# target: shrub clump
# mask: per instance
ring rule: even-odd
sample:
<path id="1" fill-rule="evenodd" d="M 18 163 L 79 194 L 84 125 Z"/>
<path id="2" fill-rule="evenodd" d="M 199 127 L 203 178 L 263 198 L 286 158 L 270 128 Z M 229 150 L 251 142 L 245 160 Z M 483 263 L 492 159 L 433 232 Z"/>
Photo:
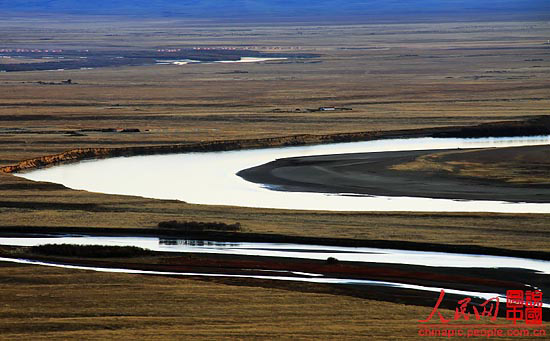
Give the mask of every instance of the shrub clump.
<path id="1" fill-rule="evenodd" d="M 174 220 L 172 221 L 166 221 L 158 223 L 158 228 L 176 229 L 189 232 L 205 231 L 209 230 L 214 231 L 241 231 L 241 225 L 239 222 L 232 224 L 228 224 L 221 222 L 207 222 L 187 221 L 179 222 Z"/>
<path id="2" fill-rule="evenodd" d="M 325 262 L 330 265 L 338 264 L 339 262 L 340 261 L 336 258 L 332 257 L 328 257 Z"/>
<path id="3" fill-rule="evenodd" d="M 57 244 L 44 244 L 46 245 L 31 246 L 31 252 L 44 255 L 73 257 L 92 258 L 115 258 L 134 257 L 150 255 L 152 251 L 133 246 L 116 246 L 94 245 Z"/>

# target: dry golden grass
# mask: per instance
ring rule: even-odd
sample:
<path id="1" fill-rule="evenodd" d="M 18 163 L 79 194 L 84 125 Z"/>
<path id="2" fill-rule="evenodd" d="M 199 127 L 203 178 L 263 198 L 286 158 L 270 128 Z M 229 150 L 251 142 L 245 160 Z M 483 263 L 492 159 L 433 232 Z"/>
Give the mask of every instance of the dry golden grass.
<path id="1" fill-rule="evenodd" d="M 278 289 L 232 285 L 187 279 L 107 273 L 33 266 L 5 264 L 0 265 L 0 291 L 3 295 L 0 310 L 0 340 L 95 340 L 118 339 L 153 340 L 199 339 L 204 340 L 255 339 L 314 340 L 322 339 L 343 340 L 401 340 L 422 339 L 418 334 L 418 320 L 426 318 L 433 308 L 419 307 L 319 293 L 296 292 Z M 441 310 L 449 317 L 453 312 Z"/>
<path id="2" fill-rule="evenodd" d="M 17 27 L 35 27 L 24 20 L 0 22 L 13 33 L 13 41 L 20 45 L 44 47 L 63 43 L 64 48 L 154 48 L 158 46 L 230 46 L 239 43 L 264 51 L 295 51 L 321 54 L 316 64 L 276 62 L 256 64 L 222 64 L 113 68 L 56 72 L 17 72 L 0 74 L 0 165 L 14 164 L 24 159 L 82 147 L 149 145 L 298 134 L 400 129 L 467 124 L 548 114 L 549 65 L 541 44 L 549 25 L 543 22 L 471 23 L 387 25 L 313 26 L 304 24 L 268 25 L 260 28 L 244 24 L 232 24 L 232 31 L 224 24 L 208 25 L 193 23 L 156 22 L 153 30 L 150 22 L 74 21 L 68 19 L 65 24 L 43 23 L 44 30 L 17 31 Z M 1 175 L 0 192 L 2 200 L 0 226 L 154 227 L 159 221 L 174 219 L 241 221 L 249 231 L 301 235 L 421 241 L 457 244 L 475 244 L 509 248 L 545 250 L 549 248 L 548 215 L 358 213 L 349 214 L 283 211 L 192 205 L 177 202 L 95 194 L 39 185 L 7 175 Z M 305 113 L 271 111 L 275 109 L 315 108 L 323 105 L 352 106 L 353 111 Z M 85 132 L 83 137 L 65 134 L 76 129 L 139 128 L 141 133 L 115 133 Z M 77 25 L 90 29 L 86 47 L 79 34 L 70 32 Z M 78 85 L 40 85 L 38 81 L 58 81 L 69 78 Z M 104 27 L 116 28 L 118 37 L 101 34 Z M 133 38 L 136 31 L 143 33 L 139 40 Z M 249 73 L 232 74 L 235 69 Z M 125 47 L 115 46 L 125 41 Z"/>
<path id="3" fill-rule="evenodd" d="M 269 233 L 303 236 L 388 240 L 400 240 L 449 244 L 476 245 L 523 250 L 550 251 L 550 234 L 549 215 L 540 214 L 434 213 L 382 212 L 349 213 L 258 209 L 224 206 L 193 205 L 171 200 L 158 200 L 127 196 L 106 195 L 66 189 L 60 186 L 34 182 L 5 174 L 0 174 L 1 213 L 3 218 L 0 222 L 0 226 L 35 226 L 47 228 L 64 227 L 78 227 L 155 228 L 160 221 L 179 220 L 240 222 L 246 232 Z"/>
<path id="4" fill-rule="evenodd" d="M 7 265 L 0 268 L 3 277 L 8 275 L 11 280 L 0 284 L 3 298 L 3 304 L 0 322 L 2 332 L 0 339 L 60 339 L 77 337 L 81 339 L 104 339 L 129 338 L 157 340 L 168 339 L 265 339 L 280 338 L 287 339 L 340 338 L 361 339 L 372 336 L 390 339 L 400 335 L 404 340 L 415 336 L 416 318 L 423 318 L 429 314 L 430 308 L 406 306 L 332 295 L 297 293 L 283 290 L 227 285 L 185 279 L 117 274 L 109 274 L 42 267 L 18 266 Z M 390 325 L 386 319 L 396 321 L 395 325 Z"/>
<path id="5" fill-rule="evenodd" d="M 392 166 L 394 170 L 452 174 L 458 176 L 505 182 L 513 184 L 538 185 L 548 185 L 550 181 L 550 151 L 545 145 L 536 147 L 521 147 L 501 149 L 470 150 L 439 152 L 419 157 L 414 161 Z"/>
<path id="6" fill-rule="evenodd" d="M 267 52 L 303 52 L 320 54 L 319 63 L 271 62 L 256 64 L 222 64 L 111 68 L 57 72 L 16 72 L 0 74 L 0 128 L 26 128 L 17 134 L 0 129 L 0 143 L 6 146 L 0 156 L 0 164 L 5 165 L 24 159 L 63 151 L 74 147 L 177 143 L 234 138 L 277 136 L 304 133 L 323 133 L 401 129 L 450 125 L 464 125 L 497 120 L 512 119 L 548 113 L 549 65 L 544 48 L 548 24 L 544 22 L 469 23 L 386 25 L 313 26 L 304 24 L 266 25 L 260 28 L 245 24 L 204 24 L 168 22 L 98 22 L 75 23 L 69 20 L 64 24 L 42 23 L 41 30 L 28 29 L 27 21 L 7 21 L 0 23 L 11 35 L 14 46 L 62 46 L 66 48 L 98 48 L 113 49 L 207 46 L 244 46 Z M 73 130 L 96 128 L 140 128 L 142 134 L 88 133 L 84 136 L 71 136 L 63 133 Z M 354 111 L 313 113 L 298 113 L 293 110 L 332 105 L 350 107 Z M 43 85 L 37 81 L 56 82 L 71 78 L 76 85 Z M 89 29 L 86 41 L 73 30 Z M 105 26 L 117 31 L 117 36 L 103 34 Z M 135 38 L 136 31 L 141 33 L 139 40 Z M 272 112 L 275 108 L 288 112 Z M 235 70 L 248 73 L 230 73 Z"/>
<path id="7" fill-rule="evenodd" d="M 307 23 L 259 25 L 182 22 L 166 19 L 128 22 L 106 18 L 51 20 L 36 18 L 5 18 L 0 23 L 0 31 L 11 38 L 6 47 L 48 47 L 108 49 L 208 46 L 245 46 L 264 51 L 295 51 L 321 54 L 315 64 L 278 62 L 243 64 L 136 67 L 56 72 L 0 73 L 0 166 L 80 147 L 147 145 L 313 133 L 386 130 L 455 125 L 463 125 L 549 114 L 550 63 L 542 44 L 547 39 L 548 22 L 538 22 L 325 25 Z M 221 339 L 225 338 L 294 339 L 413 339 L 416 334 L 416 319 L 430 309 L 335 296 L 299 293 L 273 289 L 234 286 L 188 280 L 7 265 L 0 268 L 0 339 Z M 514 249 L 550 251 L 550 215 L 411 213 L 343 213 L 307 212 L 192 205 L 179 202 L 89 193 L 24 180 L 0 173 L 0 228 L 8 226 L 153 228 L 160 220 L 184 220 L 241 222 L 247 231 L 296 235 L 433 242 L 451 244 L 472 244 Z M 77 129 L 138 128 L 142 132 L 130 134 L 90 132 L 78 137 L 66 133 Z M 293 110 L 331 105 L 352 107 L 354 111 L 323 113 L 297 113 Z M 76 85 L 42 85 L 38 81 L 57 82 L 71 78 Z"/>

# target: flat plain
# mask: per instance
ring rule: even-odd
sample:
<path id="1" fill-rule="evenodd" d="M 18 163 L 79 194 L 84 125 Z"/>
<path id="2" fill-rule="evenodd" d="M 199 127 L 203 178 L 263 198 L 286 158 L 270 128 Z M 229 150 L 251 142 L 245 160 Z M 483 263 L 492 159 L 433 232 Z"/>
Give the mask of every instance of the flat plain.
<path id="1" fill-rule="evenodd" d="M 135 20 L 106 17 L 66 17 L 62 20 L 45 17 L 14 17 L 0 22 L 3 48 L 45 48 L 107 50 L 149 50 L 196 47 L 249 49 L 266 53 L 311 53 L 319 56 L 307 59 L 292 58 L 258 63 L 165 65 L 99 68 L 82 70 L 15 72 L 0 73 L 0 166 L 11 165 L 23 160 L 77 148 L 163 145 L 232 139 L 472 125 L 487 122 L 518 120 L 550 113 L 550 47 L 547 43 L 550 25 L 543 21 L 516 22 L 340 23 L 297 22 L 287 23 L 252 23 L 193 21 L 164 18 Z M 287 338 L 364 338 L 368 336 L 411 339 L 416 332 L 416 319 L 430 309 L 326 294 L 305 293 L 254 286 L 131 275 L 107 274 L 13 265 L 1 267 L 2 303 L 0 326 L 3 338 L 129 337 L 133 335 L 163 338 L 224 336 L 269 338 L 291 325 Z M 550 251 L 550 215 L 536 214 L 366 212 L 362 213 L 311 212 L 194 205 L 178 202 L 74 191 L 58 185 L 31 182 L 8 174 L 0 174 L 0 229 L 38 227 L 50 232 L 59 227 L 155 228 L 159 221 L 182 220 L 240 222 L 247 232 L 323 237 L 424 242 L 455 245 L 479 245 L 515 250 Z M 341 107 L 353 110 L 308 111 L 321 107 Z M 188 327 L 203 324 L 206 331 L 191 333 Z M 79 299 L 89 308 L 77 309 L 70 302 Z M 389 331 L 385 324 L 389 314 L 396 322 Z M 13 63 L 13 58 L 0 58 L 0 63 Z M 206 303 L 213 298 L 220 304 Z"/>

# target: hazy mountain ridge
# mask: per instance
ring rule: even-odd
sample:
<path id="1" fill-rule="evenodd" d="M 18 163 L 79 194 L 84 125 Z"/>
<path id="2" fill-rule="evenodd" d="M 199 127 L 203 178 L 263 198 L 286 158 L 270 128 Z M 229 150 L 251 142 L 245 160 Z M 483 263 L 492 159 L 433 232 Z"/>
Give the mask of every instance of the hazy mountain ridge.
<path id="1" fill-rule="evenodd" d="M 431 14 L 440 13 L 454 15 L 461 13 L 491 13 L 528 14 L 534 16 L 544 16 L 550 14 L 550 2 L 546 0 L 405 0 L 376 1 L 372 0 L 351 0 L 345 1 L 323 0 L 187 0 L 180 1 L 172 0 L 102 0 L 90 1 L 66 0 L 0 0 L 0 11 L 26 11 L 56 13 L 89 14 L 140 14 L 163 15 L 217 17 L 240 16 L 307 16 L 356 15 L 384 15 Z"/>

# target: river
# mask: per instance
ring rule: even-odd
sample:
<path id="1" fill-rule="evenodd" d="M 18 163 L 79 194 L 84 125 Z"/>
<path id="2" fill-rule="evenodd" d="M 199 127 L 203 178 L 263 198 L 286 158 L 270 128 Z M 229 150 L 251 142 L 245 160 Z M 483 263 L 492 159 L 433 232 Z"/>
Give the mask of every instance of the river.
<path id="1" fill-rule="evenodd" d="M 437 138 L 385 139 L 359 142 L 326 144 L 306 146 L 229 151 L 124 157 L 85 161 L 14 174 L 27 179 L 57 183 L 73 189 L 110 194 L 118 194 L 160 199 L 175 199 L 194 204 L 219 205 L 282 209 L 344 211 L 420 211 L 443 212 L 493 212 L 516 213 L 550 213 L 550 204 L 532 203 L 513 203 L 501 201 L 436 199 L 415 197 L 359 196 L 348 193 L 331 194 L 276 191 L 268 187 L 248 182 L 235 174 L 239 171 L 269 162 L 280 158 L 332 154 L 441 149 L 503 147 L 537 145 L 546 145 L 550 143 L 550 136 L 532 136 L 528 137 L 482 138 Z"/>
<path id="2" fill-rule="evenodd" d="M 550 274 L 550 262 L 541 260 L 512 257 L 467 254 L 358 247 L 350 247 L 281 243 L 235 242 L 224 242 L 152 237 L 118 236 L 64 235 L 25 235 L 25 237 L 0 237 L 0 245 L 23 246 L 32 246 L 50 244 L 104 245 L 119 246 L 135 246 L 155 251 L 172 252 L 203 253 L 245 256 L 259 256 L 322 260 L 332 256 L 340 261 L 348 261 L 365 263 L 392 264 L 427 267 L 437 273 L 437 267 L 456 267 L 458 271 L 467 271 L 467 269 L 489 269 L 494 273 L 513 269 L 543 276 Z M 0 262 L 5 262 L 107 272 L 156 275 L 243 278 L 314 283 L 393 288 L 397 290 L 407 289 L 425 292 L 438 292 L 442 289 L 449 294 L 477 297 L 485 300 L 497 296 L 505 300 L 504 292 L 490 292 L 466 290 L 462 289 L 463 283 L 447 283 L 447 287 L 414 284 L 409 282 L 372 280 L 367 279 L 335 277 L 321 274 L 287 270 L 255 270 L 256 274 L 244 274 L 240 271 L 252 269 L 237 269 L 227 268 L 223 273 L 195 272 L 159 271 L 119 267 L 106 267 L 33 260 L 29 259 L 0 258 Z M 544 307 L 549 308 L 550 304 L 545 300 Z M 265 271 L 265 275 L 256 273 Z"/>

